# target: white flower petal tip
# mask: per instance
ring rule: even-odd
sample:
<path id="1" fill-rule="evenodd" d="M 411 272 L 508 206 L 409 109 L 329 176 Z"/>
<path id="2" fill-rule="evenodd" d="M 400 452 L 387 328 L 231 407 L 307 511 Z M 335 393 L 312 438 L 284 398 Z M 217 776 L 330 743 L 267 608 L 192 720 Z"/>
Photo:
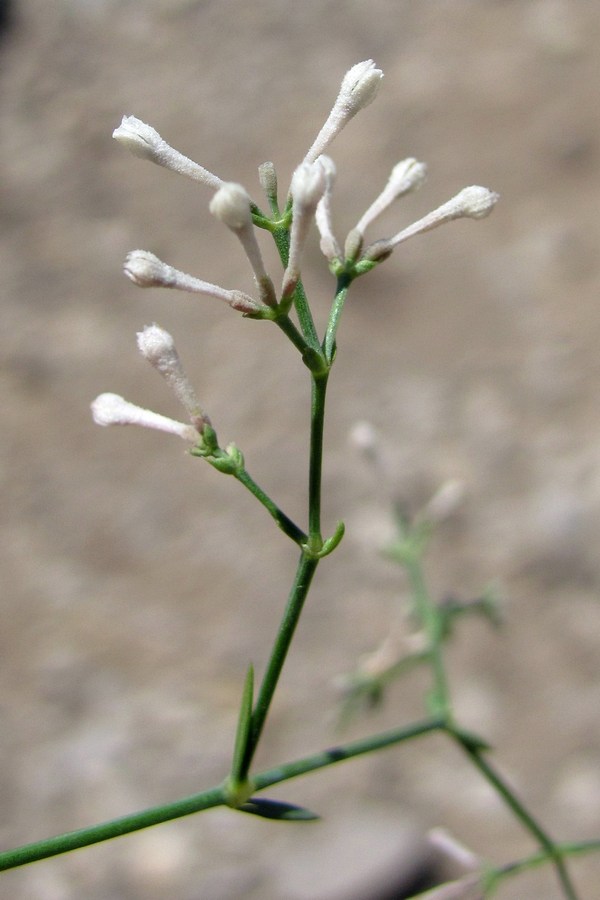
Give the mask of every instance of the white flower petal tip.
<path id="1" fill-rule="evenodd" d="M 126 401 L 123 397 L 112 393 L 105 393 L 98 396 L 91 405 L 93 419 L 95 423 L 102 426 L 123 425 L 135 425 L 165 432 L 178 436 L 187 441 L 197 443 L 199 436 L 198 431 L 191 425 L 179 422 Z"/>
<path id="2" fill-rule="evenodd" d="M 461 215 L 467 217 L 478 219 L 483 218 L 489 215 L 500 198 L 499 194 L 484 187 L 480 186 L 470 186 L 465 188 L 454 198 L 456 202 L 458 212 L 457 217 Z"/>
<path id="3" fill-rule="evenodd" d="M 211 213 L 233 231 L 239 231 L 251 224 L 251 200 L 245 188 L 240 184 L 229 182 L 223 184 L 213 197 L 209 206 Z"/>
<path id="4" fill-rule="evenodd" d="M 178 359 L 173 337 L 158 325 L 154 324 L 150 326 L 145 326 L 142 331 L 137 333 L 137 343 L 140 353 L 154 366 L 160 370 L 166 368 L 171 369 Z"/>
<path id="5" fill-rule="evenodd" d="M 157 154 L 165 143 L 157 131 L 151 126 L 132 116 L 123 116 L 121 125 L 113 131 L 112 137 L 120 143 L 134 155 L 143 158 L 154 160 Z"/>
<path id="6" fill-rule="evenodd" d="M 174 285 L 173 268 L 162 261 L 149 251 L 141 250 L 136 250 L 128 253 L 123 268 L 124 274 L 135 284 L 140 287 L 155 287 L 159 286 L 170 287 Z"/>
<path id="7" fill-rule="evenodd" d="M 343 78 L 339 96 L 352 110 L 352 114 L 367 106 L 374 100 L 379 89 L 383 74 L 382 70 L 376 68 L 374 61 L 370 59 L 358 63 L 351 67 Z"/>
<path id="8" fill-rule="evenodd" d="M 315 208 L 325 191 L 327 184 L 326 164 L 321 163 L 321 157 L 313 163 L 302 162 L 295 170 L 291 181 L 290 190 L 296 209 L 298 206 Z"/>

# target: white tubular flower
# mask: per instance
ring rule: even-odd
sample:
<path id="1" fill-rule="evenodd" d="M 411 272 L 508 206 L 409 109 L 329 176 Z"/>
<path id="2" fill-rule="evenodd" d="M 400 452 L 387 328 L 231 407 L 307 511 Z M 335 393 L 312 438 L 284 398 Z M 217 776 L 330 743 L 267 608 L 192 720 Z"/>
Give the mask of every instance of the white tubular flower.
<path id="1" fill-rule="evenodd" d="M 371 103 L 376 96 L 383 74 L 381 70 L 376 68 L 373 60 L 367 60 L 354 65 L 344 76 L 337 99 L 326 121 L 305 158 L 304 162 L 313 162 L 320 156 L 348 122 L 352 119 L 357 112 Z"/>
<path id="2" fill-rule="evenodd" d="M 134 425 L 157 430 L 176 435 L 187 441 L 194 443 L 198 442 L 198 431 L 191 425 L 176 421 L 147 409 L 142 408 L 125 400 L 121 396 L 111 393 L 104 393 L 97 397 L 91 405 L 93 418 L 95 423 L 102 426 L 117 425 Z"/>
<path id="3" fill-rule="evenodd" d="M 364 254 L 364 258 L 375 261 L 383 258 L 388 255 L 397 245 L 418 234 L 424 233 L 452 220 L 463 218 L 471 218 L 478 219 L 488 216 L 499 199 L 499 194 L 479 185 L 465 188 L 450 200 L 412 225 L 401 231 L 392 238 L 375 242 Z"/>
<path id="4" fill-rule="evenodd" d="M 200 280 L 165 263 L 149 251 L 135 250 L 128 253 L 124 266 L 124 273 L 139 287 L 163 287 L 210 296 L 224 301 L 233 308 L 246 314 L 253 314 L 261 311 L 264 307 L 242 291 L 234 290 L 227 290 L 219 286 Z"/>
<path id="5" fill-rule="evenodd" d="M 123 145 L 134 155 L 140 158 L 147 159 L 178 174 L 184 175 L 202 183 L 216 190 L 223 184 L 223 180 L 188 158 L 170 146 L 153 127 L 132 116 L 123 116 L 121 125 L 113 131 L 113 138 Z"/>
<path id="6" fill-rule="evenodd" d="M 205 425 L 210 423 L 208 417 L 203 413 L 194 390 L 182 365 L 172 337 L 167 331 L 155 325 L 145 327 L 137 336 L 138 350 L 165 379 L 173 391 L 176 397 L 186 410 L 195 428 L 201 433 Z"/>
<path id="7" fill-rule="evenodd" d="M 290 191 L 293 201 L 288 264 L 284 274 L 282 292 L 283 297 L 289 296 L 293 292 L 300 277 L 300 267 L 302 254 L 310 226 L 318 204 L 326 188 L 326 178 L 325 169 L 320 160 L 313 163 L 303 162 L 295 171 L 291 179 Z"/>
<path id="8" fill-rule="evenodd" d="M 251 200 L 245 189 L 239 184 L 229 182 L 223 184 L 213 197 L 209 206 L 211 213 L 235 233 L 242 245 L 251 264 L 256 281 L 260 291 L 261 301 L 270 306 L 276 306 L 276 298 L 271 280 L 266 272 L 252 221 L 251 206 Z"/>
<path id="9" fill-rule="evenodd" d="M 334 259 L 340 259 L 343 253 L 333 232 L 332 205 L 332 195 L 336 174 L 336 168 L 334 162 L 327 156 L 322 155 L 318 158 L 325 172 L 325 191 L 318 204 L 315 215 L 317 227 L 320 234 L 320 250 L 331 263 Z"/>
<path id="10" fill-rule="evenodd" d="M 385 188 L 366 211 L 354 228 L 363 236 L 368 226 L 392 204 L 395 200 L 420 187 L 426 179 L 426 165 L 413 158 L 408 158 L 396 164 L 393 168 Z"/>

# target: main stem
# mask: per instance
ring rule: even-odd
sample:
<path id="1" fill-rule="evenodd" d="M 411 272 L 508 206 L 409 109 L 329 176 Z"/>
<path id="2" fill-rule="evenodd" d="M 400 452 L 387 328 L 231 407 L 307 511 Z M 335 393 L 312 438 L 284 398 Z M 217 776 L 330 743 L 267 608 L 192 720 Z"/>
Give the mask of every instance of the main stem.
<path id="1" fill-rule="evenodd" d="M 263 730 L 284 663 L 319 561 L 319 555 L 323 542 L 321 532 L 321 486 L 324 421 L 327 374 L 318 376 L 311 373 L 311 418 L 308 503 L 309 533 L 301 554 L 286 606 L 259 691 L 252 716 L 250 737 L 241 773 L 242 777 L 247 776 Z"/>

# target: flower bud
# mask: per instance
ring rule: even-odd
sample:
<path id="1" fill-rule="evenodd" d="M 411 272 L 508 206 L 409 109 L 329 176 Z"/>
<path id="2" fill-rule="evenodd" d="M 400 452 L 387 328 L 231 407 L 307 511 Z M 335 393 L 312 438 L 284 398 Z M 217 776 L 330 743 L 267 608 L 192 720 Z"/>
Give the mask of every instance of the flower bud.
<path id="1" fill-rule="evenodd" d="M 342 81 L 338 102 L 343 103 L 348 109 L 351 115 L 366 107 L 374 100 L 383 77 L 383 72 L 375 67 L 373 60 L 366 60 L 355 65 L 347 72 Z"/>
<path id="2" fill-rule="evenodd" d="M 173 287 L 175 280 L 175 270 L 149 251 L 135 250 L 128 253 L 124 266 L 124 273 L 139 287 L 154 287 L 158 286 Z"/>
<path id="3" fill-rule="evenodd" d="M 251 200 L 245 189 L 239 184 L 229 182 L 223 184 L 213 197 L 209 206 L 211 213 L 233 231 L 237 232 L 251 224 Z"/>
<path id="4" fill-rule="evenodd" d="M 363 237 L 367 227 L 391 205 L 398 198 L 420 187 L 426 178 L 426 165 L 413 158 L 409 158 L 396 164 L 393 168 L 387 183 L 383 190 L 363 215 L 355 227 Z"/>
<path id="5" fill-rule="evenodd" d="M 145 359 L 163 376 L 186 411 L 197 430 L 201 433 L 205 424 L 210 422 L 202 411 L 194 390 L 182 365 L 172 337 L 167 331 L 156 325 L 152 325 L 144 328 L 137 336 L 138 349 Z"/>
<path id="6" fill-rule="evenodd" d="M 314 162 L 325 150 L 334 139 L 357 112 L 371 103 L 376 96 L 383 74 L 381 70 L 376 68 L 373 60 L 367 60 L 354 65 L 344 76 L 337 99 L 326 121 L 305 158 L 305 162 Z"/>
<path id="7" fill-rule="evenodd" d="M 165 263 L 149 251 L 138 250 L 128 253 L 124 266 L 124 273 L 139 287 L 154 287 L 159 286 L 192 293 L 202 294 L 220 299 L 227 303 L 233 308 L 247 314 L 255 314 L 264 309 L 263 305 L 239 290 L 228 290 L 216 285 L 200 280 Z"/>
<path id="8" fill-rule="evenodd" d="M 113 138 L 123 145 L 136 156 L 153 162 L 179 174 L 184 175 L 202 183 L 216 190 L 223 184 L 222 180 L 169 145 L 153 127 L 132 116 L 123 116 L 121 125 L 113 131 Z"/>
<path id="9" fill-rule="evenodd" d="M 322 154 L 318 160 L 324 169 L 326 183 L 325 191 L 318 204 L 315 215 L 316 222 L 320 235 L 320 247 L 321 251 L 330 263 L 342 257 L 341 249 L 333 231 L 332 200 L 333 187 L 336 175 L 336 168 L 332 159 Z"/>
<path id="10" fill-rule="evenodd" d="M 284 275 L 282 289 L 282 297 L 289 297 L 293 292 L 300 277 L 300 264 L 310 225 L 315 214 L 317 206 L 326 189 L 326 178 L 325 169 L 320 160 L 313 163 L 303 162 L 295 171 L 291 180 L 290 191 L 293 202 L 288 262 Z"/>
<path id="11" fill-rule="evenodd" d="M 274 165 L 272 162 L 268 161 L 259 166 L 258 170 L 259 176 L 259 182 L 270 202 L 277 202 L 277 177 Z"/>
<path id="12" fill-rule="evenodd" d="M 256 236 L 252 218 L 250 198 L 243 186 L 235 183 L 224 183 L 214 196 L 210 204 L 210 211 L 214 215 L 232 230 L 239 239 L 251 265 L 260 294 L 261 303 L 273 307 L 277 302 L 274 289 L 271 280 L 266 271 Z"/>
<path id="13" fill-rule="evenodd" d="M 365 252 L 363 258 L 367 260 L 380 261 L 386 257 L 397 245 L 418 234 L 424 233 L 450 221 L 461 218 L 471 218 L 478 219 L 488 216 L 499 199 L 499 194 L 480 186 L 471 186 L 464 189 L 444 204 L 415 223 L 400 232 L 390 239 L 380 240 L 371 245 Z"/>
<path id="14" fill-rule="evenodd" d="M 102 426 L 117 425 L 135 425 L 162 431 L 173 434 L 193 443 L 198 442 L 198 432 L 190 425 L 176 421 L 147 409 L 142 408 L 125 400 L 121 396 L 111 393 L 104 393 L 97 397 L 91 405 L 93 418 L 95 423 Z"/>

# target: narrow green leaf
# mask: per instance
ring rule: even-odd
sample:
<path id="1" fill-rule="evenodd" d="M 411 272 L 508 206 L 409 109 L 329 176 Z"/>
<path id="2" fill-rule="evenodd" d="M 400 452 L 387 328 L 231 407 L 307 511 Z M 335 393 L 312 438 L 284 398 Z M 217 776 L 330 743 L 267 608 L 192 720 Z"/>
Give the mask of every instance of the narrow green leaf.
<path id="1" fill-rule="evenodd" d="M 280 801 L 272 800 L 265 798 L 253 798 L 237 808 L 244 812 L 261 817 L 274 820 L 295 821 L 313 821 L 318 820 L 320 816 L 303 807 Z"/>

